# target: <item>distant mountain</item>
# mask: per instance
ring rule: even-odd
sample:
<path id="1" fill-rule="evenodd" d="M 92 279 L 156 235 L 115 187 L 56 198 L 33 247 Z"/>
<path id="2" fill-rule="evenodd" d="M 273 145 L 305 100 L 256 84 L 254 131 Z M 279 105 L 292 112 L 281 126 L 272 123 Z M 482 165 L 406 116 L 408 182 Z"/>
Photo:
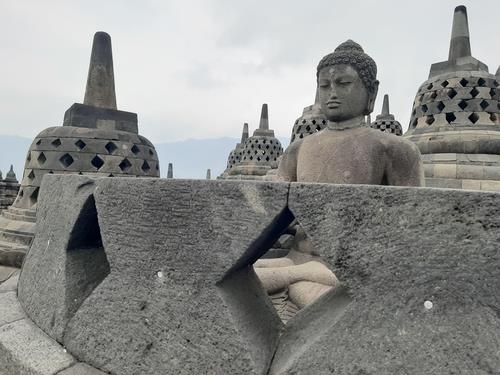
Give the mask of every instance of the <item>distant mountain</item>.
<path id="1" fill-rule="evenodd" d="M 213 178 L 221 174 L 225 169 L 229 152 L 234 148 L 239 139 L 233 138 L 218 138 L 214 139 L 192 139 L 181 141 L 162 143 L 154 143 L 160 160 L 161 176 L 166 178 L 168 163 L 173 163 L 174 175 L 175 178 L 187 178 L 204 179 L 206 175 L 206 170 L 210 167 Z M 16 136 L 12 136 L 0 135 L 0 168 L 4 177 L 12 164 L 19 180 L 21 180 L 26 156 L 27 152 L 33 139 Z M 284 148 L 287 146 L 289 141 L 287 138 L 279 138 Z"/>

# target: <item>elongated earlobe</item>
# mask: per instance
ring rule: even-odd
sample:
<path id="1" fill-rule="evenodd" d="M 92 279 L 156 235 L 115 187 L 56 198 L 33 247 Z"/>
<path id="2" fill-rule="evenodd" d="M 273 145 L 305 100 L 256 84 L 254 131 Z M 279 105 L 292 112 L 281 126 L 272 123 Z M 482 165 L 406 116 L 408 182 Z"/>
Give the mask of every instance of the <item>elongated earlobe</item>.
<path id="1" fill-rule="evenodd" d="M 372 113 L 374 109 L 374 105 L 376 100 L 377 94 L 378 92 L 379 82 L 380 81 L 376 80 L 373 85 L 374 87 L 373 93 L 369 93 L 369 97 L 366 110 L 365 111 L 364 115 L 368 115 Z"/>

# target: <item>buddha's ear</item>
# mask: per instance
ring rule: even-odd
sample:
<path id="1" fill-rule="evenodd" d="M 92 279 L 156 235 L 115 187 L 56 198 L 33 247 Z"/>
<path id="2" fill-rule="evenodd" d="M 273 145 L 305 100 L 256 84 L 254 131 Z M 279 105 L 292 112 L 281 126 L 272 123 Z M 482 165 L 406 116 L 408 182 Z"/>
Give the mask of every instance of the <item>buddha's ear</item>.
<path id="1" fill-rule="evenodd" d="M 367 115 L 373 112 L 376 99 L 378 91 L 379 83 L 378 79 L 373 82 L 373 88 L 374 86 L 373 93 L 369 94 L 368 102 L 367 104 L 367 108 L 364 114 Z"/>

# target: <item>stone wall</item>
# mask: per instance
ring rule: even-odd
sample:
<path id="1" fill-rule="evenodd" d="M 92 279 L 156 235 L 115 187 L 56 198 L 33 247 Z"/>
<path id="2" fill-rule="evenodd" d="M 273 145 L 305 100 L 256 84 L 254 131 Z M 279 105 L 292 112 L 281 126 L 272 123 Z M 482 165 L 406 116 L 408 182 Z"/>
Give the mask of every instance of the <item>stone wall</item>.
<path id="1" fill-rule="evenodd" d="M 0 180 L 0 213 L 8 207 L 13 204 L 18 193 L 20 185 L 17 181 L 13 182 L 2 180 Z"/>
<path id="2" fill-rule="evenodd" d="M 43 178 L 38 210 L 37 233 L 19 277 L 18 299 L 30 325 L 27 329 L 0 328 L 0 366 L 8 362 L 10 369 L 34 366 L 31 346 L 17 352 L 11 341 L 21 342 L 31 327 L 42 330 L 51 344 L 61 343 L 73 357 L 63 358 L 69 366 L 77 360 L 110 374 L 351 374 L 494 373 L 500 366 L 498 351 L 500 344 L 500 255 L 498 251 L 500 194 L 442 189 L 344 185 L 198 180 L 174 180 L 131 178 L 114 179 L 56 175 Z M 344 284 L 299 312 L 286 326 L 282 324 L 253 271 L 252 264 L 267 251 L 294 218 L 299 221 L 318 252 Z"/>

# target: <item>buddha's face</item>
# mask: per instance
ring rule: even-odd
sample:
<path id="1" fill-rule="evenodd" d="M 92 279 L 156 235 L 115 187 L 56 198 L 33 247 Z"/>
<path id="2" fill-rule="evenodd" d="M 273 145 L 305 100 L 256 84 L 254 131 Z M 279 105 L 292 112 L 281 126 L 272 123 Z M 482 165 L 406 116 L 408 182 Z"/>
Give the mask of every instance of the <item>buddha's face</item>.
<path id="1" fill-rule="evenodd" d="M 335 122 L 345 121 L 356 117 L 365 115 L 369 108 L 370 100 L 370 96 L 363 82 L 356 71 L 351 65 L 339 65 L 327 66 L 320 70 L 318 77 L 318 81 L 319 99 L 322 111 L 328 120 Z"/>

